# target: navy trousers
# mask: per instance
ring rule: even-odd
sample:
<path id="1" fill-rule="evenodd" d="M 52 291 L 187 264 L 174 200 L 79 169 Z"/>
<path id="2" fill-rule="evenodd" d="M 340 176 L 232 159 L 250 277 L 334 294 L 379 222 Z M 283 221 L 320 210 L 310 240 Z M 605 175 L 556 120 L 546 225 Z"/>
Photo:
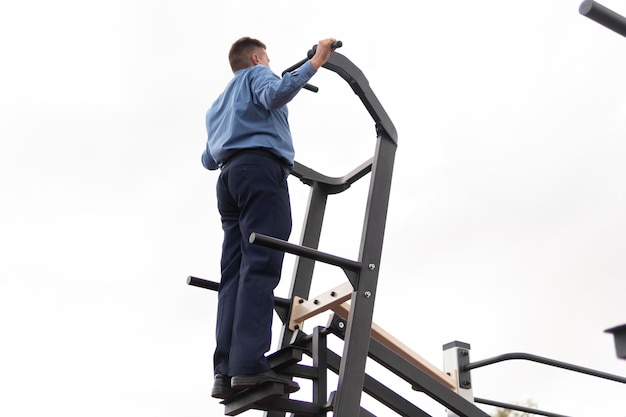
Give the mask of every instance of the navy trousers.
<path id="1" fill-rule="evenodd" d="M 273 291 L 279 282 L 284 256 L 283 252 L 250 244 L 248 239 L 252 231 L 287 240 L 291 232 L 292 223 L 287 178 L 291 169 L 268 153 L 260 151 L 245 151 L 235 156 L 223 166 L 217 185 L 218 206 L 224 233 L 221 263 L 221 281 L 219 286 L 216 331 L 217 346 L 214 355 L 214 373 L 230 376 L 239 375 L 251 375 L 267 371 L 271 368 L 264 354 L 270 349 L 274 299 Z"/>

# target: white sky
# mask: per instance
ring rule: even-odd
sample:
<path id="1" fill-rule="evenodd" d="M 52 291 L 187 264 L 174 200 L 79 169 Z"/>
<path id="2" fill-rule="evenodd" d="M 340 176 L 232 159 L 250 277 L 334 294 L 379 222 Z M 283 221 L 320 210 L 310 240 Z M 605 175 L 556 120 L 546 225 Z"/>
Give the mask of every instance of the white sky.
<path id="1" fill-rule="evenodd" d="M 217 174 L 205 171 L 199 162 L 205 139 L 204 112 L 231 77 L 226 56 L 232 41 L 247 34 L 267 43 L 272 67 L 278 73 L 302 58 L 311 45 L 330 35 L 345 42 L 341 52 L 362 69 L 400 134 L 374 321 L 433 363 L 441 366 L 443 344 L 457 339 L 472 344 L 472 361 L 510 352 L 527 352 L 626 376 L 626 362 L 616 359 L 612 337 L 603 330 L 626 322 L 626 240 L 626 81 L 626 39 L 578 14 L 579 1 L 397 1 L 375 2 L 189 1 L 22 1 L 0 6 L 0 254 L 0 415 L 13 417 L 210 416 L 223 414 L 223 407 L 210 397 L 216 293 L 186 286 L 187 274 L 218 281 L 221 234 L 214 192 Z M 347 85 L 334 74 L 322 69 L 313 80 L 321 93 L 304 92 L 289 105 L 298 160 L 328 175 L 343 175 L 373 154 L 374 124 Z M 534 401 L 543 409 L 576 416 L 626 415 L 626 386 L 517 360 L 473 371 L 474 395 L 504 402 Z M 331 200 L 320 249 L 353 259 L 357 257 L 367 180 Z M 297 243 L 309 189 L 293 179 L 291 185 L 294 216 L 293 242 Z M 391 378 L 390 384 L 435 416 L 444 416 L 443 408 Z M 329 289 L 345 279 L 337 269 L 319 266 L 313 292 Z M 286 295 L 294 259 L 288 256 L 278 296 Z M 602 4 L 626 15 L 626 2 L 607 0 Z M 391 377 L 374 368 L 383 381 Z"/>

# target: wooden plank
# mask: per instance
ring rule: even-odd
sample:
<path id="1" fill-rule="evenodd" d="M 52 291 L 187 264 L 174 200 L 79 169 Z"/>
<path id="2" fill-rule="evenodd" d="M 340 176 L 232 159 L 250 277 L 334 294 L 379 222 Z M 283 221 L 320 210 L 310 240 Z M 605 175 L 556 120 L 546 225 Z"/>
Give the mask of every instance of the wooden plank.
<path id="1" fill-rule="evenodd" d="M 350 282 L 345 283 L 321 294 L 309 300 L 305 300 L 299 297 L 294 297 L 294 299 L 289 326 L 292 331 L 302 327 L 304 321 L 327 310 L 331 310 L 347 321 L 350 310 L 350 304 L 345 301 L 351 299 L 354 290 Z M 454 377 L 444 372 L 429 362 L 399 340 L 374 323 L 372 323 L 371 332 L 371 337 L 393 352 L 428 374 L 449 388 L 456 391 L 457 387 L 456 381 Z"/>
<path id="2" fill-rule="evenodd" d="M 449 388 L 456 391 L 456 382 L 454 378 L 441 370 L 429 362 L 403 343 L 376 324 L 372 322 L 371 333 L 371 337 L 399 356 L 420 369 Z M 348 316 L 350 311 L 350 303 L 342 303 L 331 308 L 334 312 L 345 320 L 348 320 Z"/>

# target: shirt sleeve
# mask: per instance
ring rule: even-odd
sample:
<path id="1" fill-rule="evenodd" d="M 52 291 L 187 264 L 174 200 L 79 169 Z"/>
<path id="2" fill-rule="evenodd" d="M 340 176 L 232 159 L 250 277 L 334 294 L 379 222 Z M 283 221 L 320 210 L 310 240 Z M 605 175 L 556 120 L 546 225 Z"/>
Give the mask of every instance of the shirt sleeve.
<path id="1" fill-rule="evenodd" d="M 285 73 L 282 78 L 273 73 L 269 68 L 261 65 L 256 65 L 251 81 L 251 86 L 256 100 L 264 107 L 269 110 L 279 108 L 291 101 L 302 88 L 312 77 L 316 72 L 309 60 L 293 71 Z"/>

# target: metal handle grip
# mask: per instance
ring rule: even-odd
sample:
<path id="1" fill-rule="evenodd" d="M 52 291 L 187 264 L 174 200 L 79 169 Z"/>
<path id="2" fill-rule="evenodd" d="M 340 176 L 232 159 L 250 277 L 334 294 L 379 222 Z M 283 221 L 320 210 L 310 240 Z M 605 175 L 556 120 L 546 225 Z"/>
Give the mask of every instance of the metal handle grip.
<path id="1" fill-rule="evenodd" d="M 314 56 L 317 49 L 317 45 L 315 45 L 308 51 L 307 56 L 310 59 Z M 334 42 L 333 42 L 331 47 L 334 50 L 338 48 L 342 47 L 343 44 L 342 41 L 338 40 Z"/>

